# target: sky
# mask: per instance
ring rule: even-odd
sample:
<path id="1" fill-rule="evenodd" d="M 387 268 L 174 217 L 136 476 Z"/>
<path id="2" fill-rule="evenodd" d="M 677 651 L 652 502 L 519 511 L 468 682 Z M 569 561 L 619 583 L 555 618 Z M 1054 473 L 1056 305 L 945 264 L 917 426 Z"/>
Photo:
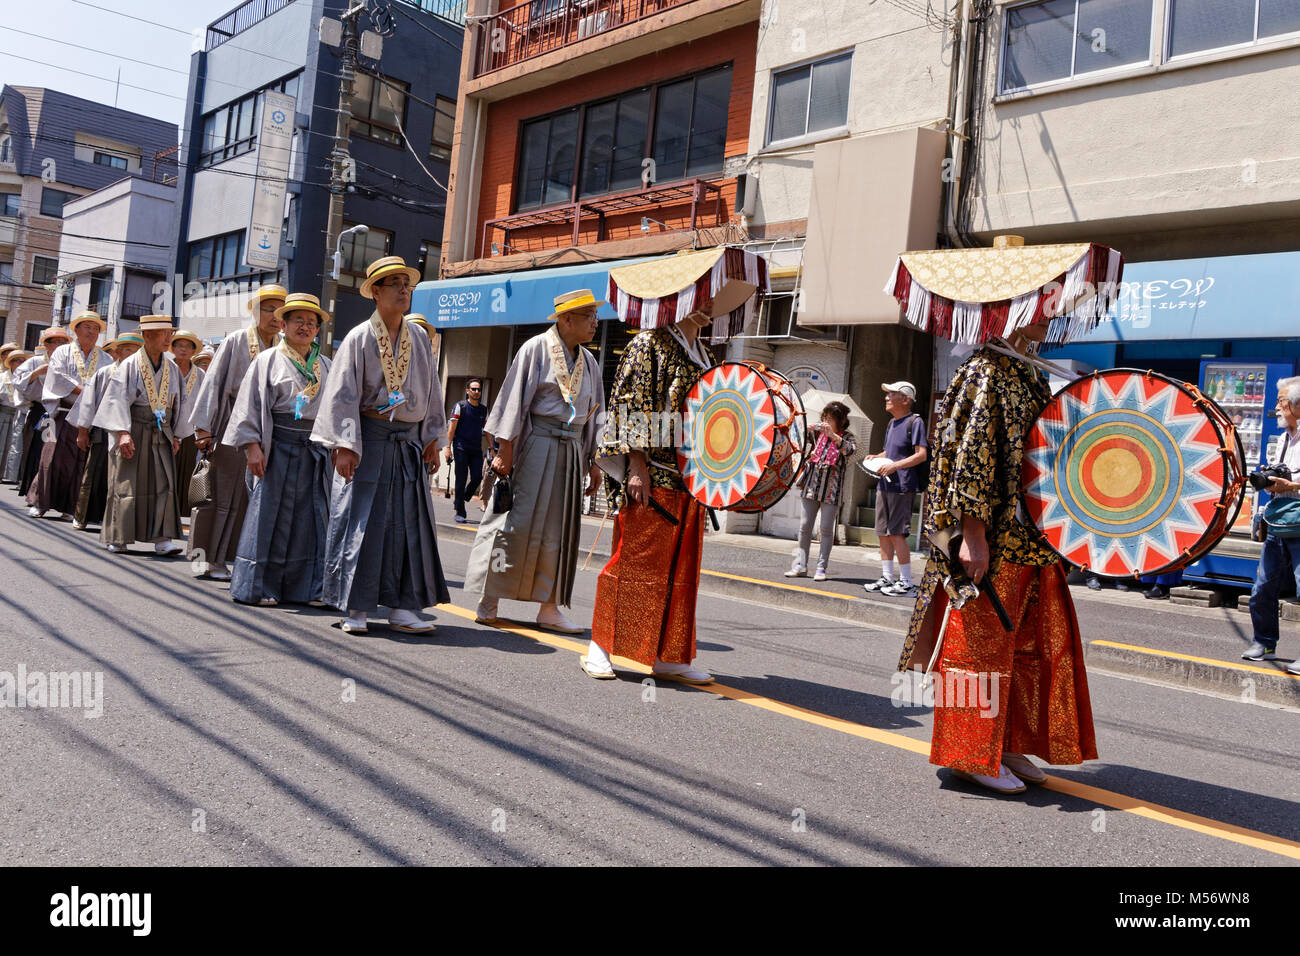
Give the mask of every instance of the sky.
<path id="1" fill-rule="evenodd" d="M 19 3 L 6 1 L 0 32 L 0 84 L 46 87 L 101 103 L 137 112 L 180 125 L 183 119 L 191 53 L 207 25 L 239 5 L 243 0 L 48 0 L 37 3 Z"/>

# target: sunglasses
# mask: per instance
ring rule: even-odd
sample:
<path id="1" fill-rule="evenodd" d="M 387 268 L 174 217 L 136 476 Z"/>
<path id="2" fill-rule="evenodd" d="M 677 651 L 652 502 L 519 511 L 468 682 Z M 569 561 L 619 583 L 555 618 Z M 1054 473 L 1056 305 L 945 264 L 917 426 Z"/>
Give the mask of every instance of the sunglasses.
<path id="1" fill-rule="evenodd" d="M 467 390 L 469 391 L 476 392 L 480 392 L 482 388 L 476 387 L 471 387 Z"/>

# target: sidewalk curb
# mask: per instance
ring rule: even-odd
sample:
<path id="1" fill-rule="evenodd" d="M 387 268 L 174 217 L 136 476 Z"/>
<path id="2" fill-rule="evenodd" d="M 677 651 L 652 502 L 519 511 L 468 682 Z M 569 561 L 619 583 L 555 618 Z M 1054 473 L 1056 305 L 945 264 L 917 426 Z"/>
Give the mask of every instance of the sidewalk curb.
<path id="1" fill-rule="evenodd" d="M 1212 693 L 1245 701 L 1252 692 L 1255 701 L 1300 708 L 1300 681 L 1282 672 L 1265 673 L 1243 661 L 1242 666 L 1160 651 L 1109 646 L 1100 641 L 1084 641 L 1085 662 L 1088 667 L 1118 675 L 1136 677 L 1167 685 Z M 822 591 L 797 585 L 782 585 L 706 569 L 701 572 L 700 593 L 762 604 L 777 608 L 837 618 L 862 626 L 905 632 L 910 622 L 913 602 L 899 603 Z M 437 524 L 438 536 L 472 545 L 476 525 Z M 597 549 L 595 559 L 607 560 L 609 551 Z M 579 557 L 586 560 L 585 549 Z"/>

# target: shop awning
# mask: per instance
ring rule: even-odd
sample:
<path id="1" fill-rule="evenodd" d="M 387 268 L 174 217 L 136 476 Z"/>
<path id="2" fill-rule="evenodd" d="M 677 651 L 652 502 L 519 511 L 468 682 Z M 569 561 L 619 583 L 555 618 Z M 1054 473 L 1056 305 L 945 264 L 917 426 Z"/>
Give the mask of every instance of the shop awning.
<path id="1" fill-rule="evenodd" d="M 554 299 L 563 293 L 584 288 L 592 289 L 598 299 L 604 298 L 608 287 L 610 269 L 665 257 L 653 256 L 563 267 L 420 282 L 413 293 L 411 310 L 422 315 L 439 330 L 477 327 L 531 324 L 545 321 L 553 311 Z M 598 309 L 598 319 L 616 319 L 615 309 L 607 304 Z"/>
<path id="2" fill-rule="evenodd" d="M 1075 340 L 1078 345 L 1126 342 L 1256 338 L 1267 339 L 1300 338 L 1297 305 L 1300 301 L 1300 252 L 1279 253 L 1162 261 L 1126 263 L 1118 301 L 1108 317 L 1091 332 Z"/>

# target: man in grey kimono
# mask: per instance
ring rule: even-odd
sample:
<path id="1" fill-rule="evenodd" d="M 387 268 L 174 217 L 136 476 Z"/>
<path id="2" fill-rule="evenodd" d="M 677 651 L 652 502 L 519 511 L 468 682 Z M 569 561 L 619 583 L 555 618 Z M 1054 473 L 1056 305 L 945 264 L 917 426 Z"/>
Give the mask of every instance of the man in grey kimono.
<path id="1" fill-rule="evenodd" d="M 416 612 L 450 600 L 437 550 L 431 494 L 423 466 L 434 462 L 446 428 L 443 395 L 428 336 L 404 319 L 419 272 L 394 255 L 371 263 L 359 294 L 376 302 L 376 312 L 349 332 L 334 356 L 311 438 L 330 450 L 334 469 L 325 565 L 324 602 L 348 613 L 342 627 L 346 633 L 366 633 L 368 615 L 382 605 L 390 609 L 388 624 L 393 630 L 425 634 L 434 628 Z"/>
<path id="2" fill-rule="evenodd" d="M 44 377 L 48 373 L 50 355 L 60 346 L 71 340 L 65 328 L 51 327 L 42 331 L 35 354 L 16 369 L 14 375 L 14 386 L 27 407 L 26 414 L 18 411 L 18 418 L 25 422 L 22 429 L 23 439 L 18 479 L 18 494 L 25 499 L 36 477 L 49 422 L 43 402 Z"/>
<path id="3" fill-rule="evenodd" d="M 74 514 L 87 454 L 78 447 L 76 428 L 67 426 L 67 418 L 72 405 L 100 368 L 113 366 L 113 358 L 95 343 L 107 325 L 97 313 L 87 310 L 74 318 L 69 327 L 76 340 L 53 350 L 44 380 L 42 401 L 50 421 L 54 440 L 43 442 L 37 476 L 28 494 L 29 516 L 40 517 L 52 510 L 63 517 Z"/>
<path id="4" fill-rule="evenodd" d="M 139 328 L 145 347 L 116 365 L 91 425 L 107 431 L 109 444 L 108 484 L 109 495 L 100 538 L 110 552 L 122 553 L 135 541 L 152 542 L 158 554 L 171 555 L 184 549 L 173 540 L 181 535 L 175 488 L 175 452 L 187 429 L 187 411 L 181 402 L 180 373 L 168 351 L 173 329 L 169 316 L 143 316 Z"/>
<path id="5" fill-rule="evenodd" d="M 13 407 L 14 416 L 11 435 L 0 480 L 7 484 L 17 484 L 24 443 L 24 428 L 28 412 L 28 402 L 23 396 L 18 387 L 17 370 L 33 357 L 33 353 L 20 349 L 14 349 L 4 358 L 3 363 L 9 377 L 7 395 Z"/>
<path id="6" fill-rule="evenodd" d="M 93 426 L 94 418 L 107 391 L 108 382 L 119 364 L 143 346 L 143 337 L 138 332 L 124 334 L 104 347 L 114 354 L 115 363 L 101 368 L 77 398 L 67 418 L 67 424 L 76 429 L 78 447 L 86 452 L 86 460 L 74 514 L 73 527 L 83 531 L 91 524 L 101 525 L 107 503 L 108 437 L 104 429 Z"/>
<path id="7" fill-rule="evenodd" d="M 17 397 L 12 387 L 12 374 L 7 363 L 8 356 L 18 351 L 17 343 L 10 342 L 0 345 L 0 481 L 7 481 L 9 450 L 15 428 L 15 410 L 18 405 Z"/>
<path id="8" fill-rule="evenodd" d="M 248 308 L 255 318 L 251 324 L 226 336 L 222 341 L 193 398 L 190 423 L 198 450 L 208 455 L 211 462 L 212 504 L 194 508 L 191 518 L 188 556 L 197 575 L 223 581 L 231 579 L 227 563 L 234 560 L 247 505 L 247 493 L 244 456 L 239 450 L 221 443 L 243 379 L 250 365 L 260 352 L 277 344 L 284 323 L 275 315 L 288 293 L 279 285 L 264 285 L 249 299 Z"/>
<path id="9" fill-rule="evenodd" d="M 497 440 L 501 449 L 491 465 L 498 473 L 512 476 L 512 504 L 502 513 L 490 507 L 477 533 L 466 576 L 465 592 L 480 596 L 476 619 L 487 624 L 497 618 L 499 598 L 539 603 L 538 626 L 565 633 L 582 633 L 585 629 L 567 619 L 559 605 L 570 607 L 578 554 L 582 496 L 598 489 L 601 473 L 593 462 L 597 436 L 604 420 L 604 392 L 600 366 L 594 355 L 582 346 L 594 339 L 599 305 L 589 289 L 557 296 L 550 330 L 527 341 L 514 358 L 484 429 Z"/>

